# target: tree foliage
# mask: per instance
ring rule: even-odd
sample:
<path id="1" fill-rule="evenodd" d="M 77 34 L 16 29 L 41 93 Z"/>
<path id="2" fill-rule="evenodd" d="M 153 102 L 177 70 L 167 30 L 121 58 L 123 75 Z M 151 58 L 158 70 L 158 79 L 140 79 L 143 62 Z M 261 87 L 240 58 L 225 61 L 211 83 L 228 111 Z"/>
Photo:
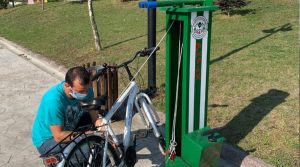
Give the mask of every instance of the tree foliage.
<path id="1" fill-rule="evenodd" d="M 221 11 L 225 13 L 226 13 L 229 17 L 234 9 L 243 7 L 247 5 L 248 3 L 249 5 L 249 1 L 245 0 L 218 0 L 216 1 L 216 5 L 218 5 L 220 7 Z"/>
<path id="2" fill-rule="evenodd" d="M 0 0 L 0 9 L 4 9 L 2 8 L 6 9 L 8 5 L 9 1 L 7 0 Z"/>

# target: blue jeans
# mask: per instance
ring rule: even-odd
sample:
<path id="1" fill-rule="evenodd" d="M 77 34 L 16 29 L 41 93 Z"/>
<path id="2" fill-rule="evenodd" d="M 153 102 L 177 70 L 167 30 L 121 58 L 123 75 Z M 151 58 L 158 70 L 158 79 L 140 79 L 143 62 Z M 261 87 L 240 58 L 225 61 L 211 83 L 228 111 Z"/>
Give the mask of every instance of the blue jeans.
<path id="1" fill-rule="evenodd" d="M 37 147 L 38 152 L 42 155 L 47 153 L 55 153 L 61 150 L 61 148 L 65 147 L 68 144 L 62 143 L 54 148 L 53 147 L 58 144 L 54 139 L 55 138 L 49 138 L 51 139 L 47 139 L 38 149 Z M 84 112 L 79 121 L 76 128 L 90 124 L 92 124 L 92 121 L 90 116 L 89 113 L 85 112 Z M 51 148 L 52 150 L 49 152 L 48 152 Z"/>
<path id="2" fill-rule="evenodd" d="M 42 155 L 48 153 L 55 153 L 61 151 L 61 149 L 65 147 L 67 144 L 62 143 L 57 146 L 54 149 L 53 147 L 58 144 L 54 139 L 55 138 L 50 138 L 52 139 L 47 139 L 38 149 L 37 147 L 38 152 Z M 48 150 L 53 149 L 50 151 Z"/>
<path id="3" fill-rule="evenodd" d="M 66 161 L 67 166 L 73 166 L 80 167 L 87 166 L 85 165 L 91 153 L 90 151 L 91 149 L 89 143 L 81 143 L 81 144 L 74 147 L 69 153 L 73 152 L 71 153 L 73 154 L 64 154 L 68 156 L 67 157 L 63 157 L 68 159 L 67 163 Z M 54 154 L 58 153 L 62 153 L 65 151 L 61 149 L 63 148 L 68 144 L 64 143 L 63 143 L 54 147 L 57 144 L 55 140 L 53 138 L 45 141 L 42 146 L 38 148 L 39 153 L 42 154 L 49 154 L 53 153 Z M 77 143 L 79 142 L 83 139 L 81 138 L 80 137 L 74 140 L 76 144 Z M 53 165 L 50 167 L 54 167 L 57 165 Z M 50 151 L 48 150 L 53 149 Z M 82 140 L 86 141 L 85 140 L 85 139 Z"/>

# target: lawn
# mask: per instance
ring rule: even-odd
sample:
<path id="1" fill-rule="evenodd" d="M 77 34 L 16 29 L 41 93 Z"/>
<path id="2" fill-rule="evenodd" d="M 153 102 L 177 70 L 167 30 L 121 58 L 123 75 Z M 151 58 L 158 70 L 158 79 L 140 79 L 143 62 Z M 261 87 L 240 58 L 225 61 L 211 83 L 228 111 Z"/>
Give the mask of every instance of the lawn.
<path id="1" fill-rule="evenodd" d="M 228 142 L 238 146 L 252 155 L 276 166 L 299 166 L 299 50 L 298 35 L 299 27 L 298 2 L 291 0 L 278 0 L 271 3 L 267 0 L 252 0 L 250 4 L 243 9 L 235 11 L 230 18 L 218 11 L 214 13 L 213 21 L 209 97 L 208 124 L 212 127 L 226 126 L 222 133 L 226 138 Z M 98 0 L 93 2 L 102 45 L 104 49 L 99 53 L 95 52 L 86 3 L 52 2 L 45 5 L 46 10 L 42 11 L 40 5 L 26 5 L 6 10 L 0 10 L 0 36 L 4 37 L 68 67 L 94 61 L 98 63 L 109 62 L 122 62 L 137 51 L 147 45 L 147 11 L 137 8 L 137 2 L 121 3 L 117 0 Z M 164 41 L 157 56 L 157 85 L 159 89 L 158 94 L 154 101 L 158 109 L 163 111 L 164 103 Z M 164 33 L 164 12 L 158 12 L 157 25 L 157 40 L 160 40 Z M 147 86 L 146 68 L 142 71 L 144 84 L 140 78 L 140 84 Z M 143 59 L 133 65 L 135 69 L 141 65 Z"/>

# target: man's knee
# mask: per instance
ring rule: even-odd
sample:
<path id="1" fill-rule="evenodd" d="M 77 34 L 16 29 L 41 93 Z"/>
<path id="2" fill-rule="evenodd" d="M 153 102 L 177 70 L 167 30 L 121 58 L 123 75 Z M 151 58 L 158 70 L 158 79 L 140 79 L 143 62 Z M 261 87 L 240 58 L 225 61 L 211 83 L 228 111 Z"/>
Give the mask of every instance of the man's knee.
<path id="1" fill-rule="evenodd" d="M 52 153 L 58 152 L 62 150 L 62 148 L 66 145 L 62 143 L 58 145 L 58 143 L 53 139 L 55 138 L 50 138 L 52 139 L 47 139 L 38 149 L 37 147 L 38 152 L 42 155 Z"/>

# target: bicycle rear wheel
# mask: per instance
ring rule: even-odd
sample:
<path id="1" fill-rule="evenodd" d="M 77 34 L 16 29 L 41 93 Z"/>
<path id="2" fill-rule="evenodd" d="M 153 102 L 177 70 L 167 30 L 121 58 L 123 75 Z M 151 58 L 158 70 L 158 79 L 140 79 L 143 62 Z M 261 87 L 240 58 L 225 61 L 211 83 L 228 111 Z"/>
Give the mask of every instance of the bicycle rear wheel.
<path id="1" fill-rule="evenodd" d="M 102 167 L 103 165 L 102 163 L 105 140 L 99 136 L 87 136 L 86 138 L 78 142 L 75 147 L 71 151 L 66 160 L 64 167 L 87 167 L 89 164 L 89 167 Z M 118 166 L 119 162 L 116 151 L 113 148 L 110 144 L 108 144 L 107 153 L 106 165 L 104 166 L 113 167 Z"/>

